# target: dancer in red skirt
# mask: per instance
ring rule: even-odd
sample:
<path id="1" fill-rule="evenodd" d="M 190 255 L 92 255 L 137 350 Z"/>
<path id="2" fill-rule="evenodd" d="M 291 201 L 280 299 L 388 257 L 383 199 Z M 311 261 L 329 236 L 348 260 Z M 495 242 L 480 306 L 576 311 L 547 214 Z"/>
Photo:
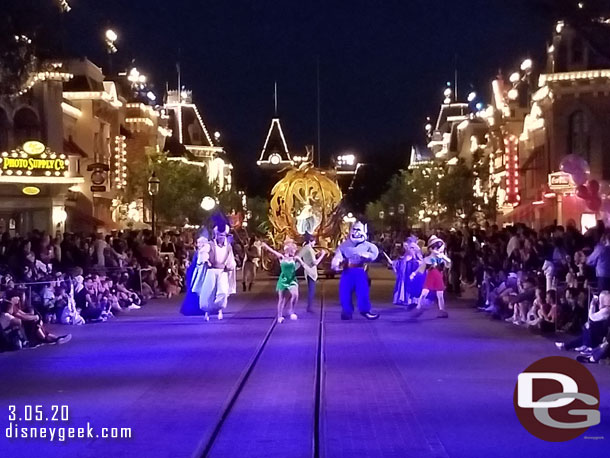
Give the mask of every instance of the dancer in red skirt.
<path id="1" fill-rule="evenodd" d="M 439 310 L 437 318 L 447 318 L 448 314 L 445 309 L 444 293 L 445 287 L 443 275 L 444 269 L 451 267 L 451 260 L 445 255 L 445 244 L 438 236 L 432 235 L 428 241 L 428 245 L 429 254 L 422 261 L 420 265 L 420 271 L 426 270 L 426 276 L 421 295 L 420 295 L 417 307 L 414 311 L 412 317 L 419 317 L 423 312 L 423 302 L 431 291 L 436 294 Z"/>

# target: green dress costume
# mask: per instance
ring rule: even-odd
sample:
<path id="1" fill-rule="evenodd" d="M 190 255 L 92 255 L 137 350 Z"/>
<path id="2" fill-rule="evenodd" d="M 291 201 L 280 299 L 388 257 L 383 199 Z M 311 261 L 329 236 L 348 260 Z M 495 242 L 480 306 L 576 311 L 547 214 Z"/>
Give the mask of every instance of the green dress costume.
<path id="1" fill-rule="evenodd" d="M 297 265 L 295 261 L 288 261 L 282 260 L 280 263 L 280 273 L 276 287 L 276 291 L 282 291 L 289 290 L 290 288 L 298 285 L 296 274 Z"/>

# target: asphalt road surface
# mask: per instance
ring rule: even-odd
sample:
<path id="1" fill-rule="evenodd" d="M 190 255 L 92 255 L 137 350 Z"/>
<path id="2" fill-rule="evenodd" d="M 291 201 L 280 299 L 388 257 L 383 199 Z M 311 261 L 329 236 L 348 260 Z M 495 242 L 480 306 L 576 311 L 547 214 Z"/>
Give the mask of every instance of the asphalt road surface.
<path id="1" fill-rule="evenodd" d="M 251 292 L 232 296 L 224 320 L 204 323 L 201 317 L 184 317 L 179 314 L 180 298 L 154 301 L 138 311 L 132 311 L 109 322 L 70 328 L 74 338 L 68 344 L 0 354 L 0 457 L 201 457 L 366 457 L 607 457 L 610 449 L 610 366 L 588 366 L 598 383 L 601 395 L 601 423 L 577 439 L 562 443 L 545 442 L 530 435 L 518 421 L 512 404 L 517 375 L 537 359 L 554 355 L 572 356 L 555 350 L 552 341 L 475 312 L 471 300 L 449 301 L 450 319 L 436 319 L 434 310 L 411 322 L 405 309 L 390 304 L 393 280 L 389 271 L 373 269 L 372 298 L 382 318 L 370 322 L 355 313 L 353 321 L 340 321 L 336 280 L 324 280 L 319 286 L 319 303 L 313 313 L 306 313 L 301 300 L 298 320 L 274 325 L 275 302 L 274 279 L 261 279 Z M 6 438 L 15 427 L 47 427 L 47 438 Z M 68 438 L 69 428 L 89 427 L 82 432 L 93 437 Z M 131 428 L 130 438 L 103 438 L 103 433 L 120 434 L 120 428 Z M 66 440 L 60 441 L 60 428 L 65 428 Z M 52 442 L 50 428 L 57 428 Z M 15 421 L 9 420 L 14 405 Z M 300 292 L 305 296 L 304 281 Z"/>

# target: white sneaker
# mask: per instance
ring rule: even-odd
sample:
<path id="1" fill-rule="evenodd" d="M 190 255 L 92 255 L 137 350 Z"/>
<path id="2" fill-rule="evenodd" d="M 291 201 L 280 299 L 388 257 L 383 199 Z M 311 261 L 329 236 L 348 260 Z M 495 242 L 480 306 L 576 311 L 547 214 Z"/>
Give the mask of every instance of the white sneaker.
<path id="1" fill-rule="evenodd" d="M 141 306 L 134 304 L 132 304 L 128 306 L 128 309 L 131 310 L 136 310 L 141 309 Z"/>
<path id="2" fill-rule="evenodd" d="M 210 318 L 209 319 L 209 314 L 206 312 L 204 315 L 204 321 L 209 322 Z"/>
<path id="3" fill-rule="evenodd" d="M 565 348 L 565 343 L 561 342 L 555 342 L 555 344 L 556 348 L 560 350 L 564 350 Z"/>
<path id="4" fill-rule="evenodd" d="M 284 317 L 282 316 L 280 317 L 278 317 L 277 322 L 280 324 L 284 322 Z"/>
<path id="5" fill-rule="evenodd" d="M 222 310 L 219 310 L 218 315 L 218 320 L 222 320 L 223 318 L 223 314 Z"/>
<path id="6" fill-rule="evenodd" d="M 290 313 L 290 319 L 293 320 L 297 320 L 298 318 L 297 314 L 296 313 L 292 313 L 291 315 Z"/>

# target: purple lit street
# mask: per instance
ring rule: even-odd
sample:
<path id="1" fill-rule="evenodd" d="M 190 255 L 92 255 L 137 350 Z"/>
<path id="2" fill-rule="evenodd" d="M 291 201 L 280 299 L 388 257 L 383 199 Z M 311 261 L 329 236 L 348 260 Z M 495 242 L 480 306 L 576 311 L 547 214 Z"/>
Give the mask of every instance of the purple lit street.
<path id="1" fill-rule="evenodd" d="M 450 320 L 437 320 L 432 310 L 414 323 L 402 307 L 390 306 L 387 296 L 392 287 L 391 271 L 373 269 L 373 297 L 382 317 L 372 323 L 359 317 L 347 322 L 339 320 L 336 280 L 325 281 L 320 446 L 325 457 L 390 457 L 555 456 L 605 456 L 605 440 L 589 440 L 583 437 L 567 443 L 552 444 L 535 439 L 519 424 L 511 399 L 518 374 L 534 360 L 559 353 L 549 340 L 475 312 L 470 300 L 450 301 Z M 234 296 L 224 320 L 204 323 L 201 317 L 184 317 L 178 314 L 179 300 L 160 301 L 115 321 L 78 328 L 70 345 L 0 355 L 2 366 L 12 368 L 0 374 L 2 404 L 69 405 L 69 421 L 56 426 L 131 427 L 133 436 L 128 439 L 69 439 L 62 443 L 35 439 L 1 439 L 2 455 L 11 457 L 58 456 L 190 457 L 202 452 L 238 382 L 265 337 L 274 318 L 274 297 L 271 293 L 272 279 L 259 282 L 253 291 Z M 210 457 L 310 457 L 313 451 L 316 365 L 319 309 L 308 315 L 299 304 L 299 320 L 276 325 L 209 451 Z M 591 367 L 602 394 L 602 420 L 610 411 L 604 404 L 604 394 L 610 392 L 610 372 L 607 366 Z M 590 429 L 585 436 L 610 438 L 608 422 Z"/>
<path id="2" fill-rule="evenodd" d="M 610 448 L 610 0 L 265 1 L 1 0 L 0 29 L 0 458 L 607 458 Z"/>

